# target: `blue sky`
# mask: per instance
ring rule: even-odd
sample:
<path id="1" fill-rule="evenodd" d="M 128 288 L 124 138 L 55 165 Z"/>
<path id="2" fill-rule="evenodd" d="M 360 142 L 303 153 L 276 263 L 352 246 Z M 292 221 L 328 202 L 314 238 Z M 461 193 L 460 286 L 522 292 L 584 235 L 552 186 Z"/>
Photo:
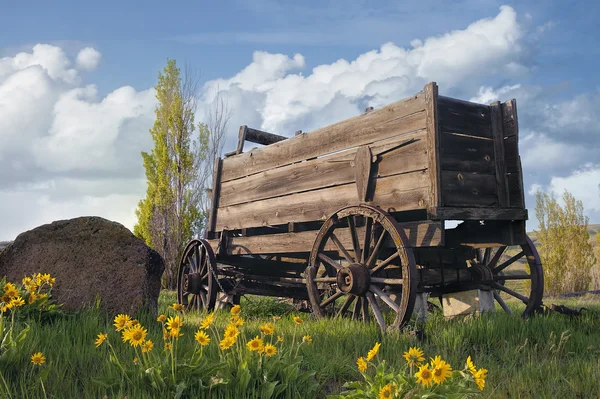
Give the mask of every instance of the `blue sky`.
<path id="1" fill-rule="evenodd" d="M 168 57 L 187 62 L 201 74 L 204 105 L 209 106 L 216 86 L 228 96 L 235 108 L 228 147 L 233 145 L 238 125 L 246 124 L 283 134 L 300 129 L 307 131 L 357 114 L 365 104 L 381 106 L 419 91 L 427 81 L 437 81 L 441 94 L 481 102 L 518 98 L 521 135 L 520 146 L 530 218 L 528 229 L 536 228 L 534 191 L 539 189 L 559 195 L 566 188 L 583 201 L 591 222 L 600 224 L 600 115 L 600 82 L 597 71 L 600 59 L 599 2 L 527 1 L 461 0 L 450 2 L 426 0 L 417 2 L 331 1 L 228 0 L 217 2 L 182 1 L 170 3 L 151 1 L 140 2 L 0 1 L 0 140 L 0 203 L 7 204 L 0 212 L 0 239 L 11 239 L 20 232 L 57 219 L 93 213 L 133 227 L 135 206 L 146 190 L 140 151 L 151 149 L 148 130 L 152 123 L 155 103 L 152 88 Z"/>
<path id="2" fill-rule="evenodd" d="M 540 26 L 549 23 L 553 26 L 545 32 L 533 57 L 542 69 L 541 73 L 531 76 L 531 82 L 549 84 L 569 83 L 564 95 L 597 85 L 600 79 L 595 71 L 599 63 L 600 48 L 597 44 L 600 39 L 597 17 L 600 13 L 600 1 L 580 1 L 575 4 L 561 1 L 503 1 L 474 0 L 445 2 L 435 1 L 404 2 L 382 1 L 378 2 L 356 1 L 349 6 L 340 1 L 290 1 L 262 0 L 252 1 L 230 0 L 216 2 L 176 1 L 167 6 L 165 1 L 107 1 L 99 2 L 63 1 L 55 2 L 41 1 L 3 2 L 0 17 L 0 46 L 4 54 L 39 43 L 56 43 L 73 52 L 83 45 L 92 45 L 104 55 L 103 67 L 91 76 L 103 94 L 126 83 L 142 90 L 155 84 L 157 71 L 163 67 L 166 57 L 188 61 L 202 72 L 202 77 L 207 80 L 232 75 L 248 64 L 255 49 L 289 54 L 299 52 L 307 58 L 306 69 L 342 58 L 350 59 L 389 41 L 406 47 L 412 39 L 436 35 L 462 28 L 473 21 L 494 15 L 502 4 L 509 4 L 525 19 L 526 13 L 531 16 L 530 24 Z"/>

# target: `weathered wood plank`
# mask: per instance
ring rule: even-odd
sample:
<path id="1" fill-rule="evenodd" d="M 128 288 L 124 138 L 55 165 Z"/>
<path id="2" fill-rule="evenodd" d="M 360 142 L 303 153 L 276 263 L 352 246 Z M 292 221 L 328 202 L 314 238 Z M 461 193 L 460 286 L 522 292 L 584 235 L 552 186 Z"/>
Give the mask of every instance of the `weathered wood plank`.
<path id="1" fill-rule="evenodd" d="M 433 82 L 426 85 L 424 89 L 425 95 L 427 138 L 427 149 L 429 161 L 430 179 L 430 191 L 429 202 L 431 206 L 442 206 L 443 197 L 441 191 L 440 152 L 440 130 L 438 108 L 439 97 L 437 84 Z"/>
<path id="2" fill-rule="evenodd" d="M 513 99 L 502 104 L 503 124 L 505 140 L 504 141 L 506 156 L 505 154 L 507 173 L 507 178 L 509 206 L 521 208 L 525 208 L 523 181 L 520 157 L 519 158 L 518 139 L 519 134 L 518 129 L 517 101 Z"/>
<path id="3" fill-rule="evenodd" d="M 504 208 L 449 208 L 439 207 L 437 208 L 430 208 L 428 211 L 429 218 L 433 220 L 528 220 L 528 212 L 526 209 Z"/>
<path id="4" fill-rule="evenodd" d="M 219 216 L 217 222 L 217 231 L 225 229 L 230 230 L 256 226 L 286 224 L 290 222 L 303 222 L 315 220 L 323 220 L 341 207 L 358 204 L 355 184 L 351 183 L 343 185 L 248 203 L 219 208 Z M 376 180 L 373 199 L 369 204 L 379 206 L 389 212 L 424 208 L 428 208 L 429 182 L 428 172 L 424 171 L 415 172 L 380 178 Z"/>
<path id="5" fill-rule="evenodd" d="M 502 104 L 502 111 L 505 137 L 509 137 L 514 135 L 518 135 L 518 120 L 516 104 L 516 99 L 511 100 L 507 101 Z"/>
<path id="6" fill-rule="evenodd" d="M 220 202 L 221 207 L 270 198 L 354 182 L 355 178 L 353 163 L 357 149 L 353 149 L 348 151 L 309 161 L 294 164 L 270 170 L 239 179 L 222 183 Z M 428 167 L 426 149 L 426 131 L 410 133 L 391 140 L 386 140 L 373 145 L 371 149 L 372 154 L 377 156 L 373 174 L 382 177 L 424 169 Z M 398 144 L 414 138 L 412 143 L 399 147 Z"/>
<path id="7" fill-rule="evenodd" d="M 273 254 L 310 252 L 315 241 L 318 230 L 293 233 L 288 233 L 247 237 L 233 237 L 229 238 L 227 250 L 227 255 Z M 443 230 L 441 222 L 416 222 L 399 224 L 406 234 L 411 247 L 425 247 L 442 245 L 442 234 Z M 348 251 L 352 253 L 352 242 L 349 229 L 336 229 L 336 236 Z M 338 251 L 337 247 L 332 243 L 324 249 L 330 251 Z"/>
<path id="8" fill-rule="evenodd" d="M 241 154 L 243 151 L 243 149 L 247 132 L 247 127 L 246 125 L 242 125 L 239 129 L 238 138 L 238 145 L 236 150 L 236 154 Z"/>
<path id="9" fill-rule="evenodd" d="M 507 173 L 513 173 L 518 172 L 519 168 L 519 158 L 518 137 L 517 135 L 513 135 L 504 139 L 505 160 L 506 170 Z"/>
<path id="10" fill-rule="evenodd" d="M 498 195 L 495 175 L 489 175 L 455 171 L 443 171 L 441 176 L 443 201 L 445 207 L 485 207 L 498 206 Z"/>
<path id="11" fill-rule="evenodd" d="M 508 204 L 508 191 L 506 173 L 504 143 L 504 133 L 502 119 L 502 111 L 500 102 L 496 102 L 490 105 L 490 113 L 495 159 L 495 172 L 498 194 L 498 201 L 499 207 L 506 207 Z"/>
<path id="12" fill-rule="evenodd" d="M 495 162 L 493 141 L 489 140 L 483 140 L 478 138 L 467 136 L 446 133 L 441 132 L 441 168 L 444 170 L 451 170 L 491 174 L 495 174 Z"/>
<path id="13" fill-rule="evenodd" d="M 509 194 L 509 206 L 512 207 L 524 208 L 525 204 L 524 199 L 524 193 L 521 172 L 516 173 L 512 173 L 507 175 L 508 188 Z"/>
<path id="14" fill-rule="evenodd" d="M 440 128 L 442 131 L 480 137 L 492 138 L 490 115 L 489 107 L 486 105 L 471 103 L 441 96 L 439 96 L 438 107 Z"/>
<path id="15" fill-rule="evenodd" d="M 222 159 L 218 158 L 215 161 L 213 173 L 213 180 L 212 184 L 213 186 L 211 194 L 211 203 L 210 207 L 208 224 L 207 235 L 208 238 L 213 238 L 216 226 L 216 221 L 219 204 L 219 198 L 221 186 L 220 182 L 220 178 L 222 163 Z"/>
<path id="16" fill-rule="evenodd" d="M 424 98 L 424 93 L 422 92 L 407 99 L 396 102 L 380 109 L 320 128 L 307 134 L 298 135 L 263 148 L 256 149 L 224 160 L 222 181 L 227 181 L 282 166 L 314 157 L 320 156 L 360 145 L 367 144 L 393 136 L 421 129 L 425 127 Z"/>
<path id="17" fill-rule="evenodd" d="M 287 137 L 282 136 L 271 133 L 266 132 L 256 129 L 251 128 L 247 128 L 245 139 L 247 141 L 263 145 L 270 145 L 287 139 Z"/>

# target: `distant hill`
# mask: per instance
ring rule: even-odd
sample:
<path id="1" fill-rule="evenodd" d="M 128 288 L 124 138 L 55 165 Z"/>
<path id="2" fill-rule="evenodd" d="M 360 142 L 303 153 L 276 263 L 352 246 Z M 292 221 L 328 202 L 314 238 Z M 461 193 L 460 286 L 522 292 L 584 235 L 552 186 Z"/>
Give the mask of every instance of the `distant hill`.
<path id="1" fill-rule="evenodd" d="M 11 241 L 0 241 L 0 252 L 5 248 L 13 242 Z"/>

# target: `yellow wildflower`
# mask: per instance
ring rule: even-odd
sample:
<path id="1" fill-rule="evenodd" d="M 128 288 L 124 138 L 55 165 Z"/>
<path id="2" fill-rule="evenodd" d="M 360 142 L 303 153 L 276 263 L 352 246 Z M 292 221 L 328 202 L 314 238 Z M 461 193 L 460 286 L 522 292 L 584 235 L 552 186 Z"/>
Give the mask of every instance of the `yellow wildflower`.
<path id="1" fill-rule="evenodd" d="M 139 358 L 135 357 L 133 359 L 133 363 L 136 364 L 137 364 L 139 360 L 137 359 Z"/>
<path id="2" fill-rule="evenodd" d="M 136 325 L 127 329 L 123 333 L 123 341 L 125 342 L 129 341 L 131 346 L 136 347 L 143 343 L 147 334 L 147 330 L 140 325 Z"/>
<path id="3" fill-rule="evenodd" d="M 220 347 L 223 351 L 224 350 L 228 349 L 235 344 L 235 339 L 230 337 L 225 337 L 227 338 L 223 338 L 220 343 Z"/>
<path id="4" fill-rule="evenodd" d="M 362 356 L 358 358 L 356 363 L 359 371 L 362 373 L 364 373 L 367 369 L 368 366 L 364 358 Z"/>
<path id="5" fill-rule="evenodd" d="M 13 307 L 18 307 L 23 305 L 24 304 L 24 300 L 20 297 L 22 296 L 17 296 L 13 298 L 12 298 L 10 302 L 10 306 Z"/>
<path id="6" fill-rule="evenodd" d="M 236 326 L 237 327 L 241 327 L 244 323 L 242 319 L 242 318 L 237 315 L 235 315 L 230 318 L 230 322 L 231 324 Z"/>
<path id="7" fill-rule="evenodd" d="M 272 323 L 268 323 L 259 327 L 259 329 L 262 333 L 266 335 L 270 335 L 274 333 L 275 327 Z"/>
<path id="8" fill-rule="evenodd" d="M 251 351 L 257 351 L 262 352 L 263 348 L 264 350 L 263 344 L 263 340 L 256 336 L 254 339 L 250 340 L 247 344 L 248 349 Z"/>
<path id="9" fill-rule="evenodd" d="M 179 328 L 176 329 L 174 328 L 169 331 L 169 336 L 177 339 L 178 338 L 182 336 L 184 335 L 181 333 Z"/>
<path id="10" fill-rule="evenodd" d="M 158 316 L 157 321 L 162 323 L 163 322 L 167 319 L 166 315 L 162 314 Z"/>
<path id="11" fill-rule="evenodd" d="M 114 325 L 116 329 L 116 331 L 120 331 L 124 329 L 128 326 L 131 321 L 131 319 L 129 315 L 123 314 L 119 314 L 115 317 L 114 321 Z"/>
<path id="12" fill-rule="evenodd" d="M 108 338 L 108 334 L 104 333 L 99 333 L 97 338 L 95 342 L 96 347 L 98 347 Z"/>
<path id="13" fill-rule="evenodd" d="M 280 320 L 281 317 L 279 316 L 272 316 L 273 321 L 276 322 L 279 320 Z"/>
<path id="14" fill-rule="evenodd" d="M 397 386 L 394 384 L 388 384 L 381 388 L 381 389 L 379 393 L 379 399 L 388 399 L 392 398 L 397 390 Z"/>
<path id="15" fill-rule="evenodd" d="M 442 383 L 448 378 L 452 375 L 452 369 L 450 365 L 446 362 L 442 360 L 434 367 L 432 371 L 433 375 L 433 379 L 435 383 L 440 384 Z"/>
<path id="16" fill-rule="evenodd" d="M 231 324 L 230 324 L 226 326 L 224 333 L 224 337 L 236 339 L 238 337 L 239 333 L 239 331 L 235 325 Z"/>
<path id="17" fill-rule="evenodd" d="M 293 319 L 296 324 L 300 325 L 304 323 L 304 320 L 298 316 L 295 316 Z"/>
<path id="18" fill-rule="evenodd" d="M 471 356 L 468 356 L 466 363 L 467 366 L 472 375 L 474 376 L 476 372 L 477 371 L 475 366 L 472 361 Z"/>
<path id="19" fill-rule="evenodd" d="M 177 303 L 175 303 L 171 305 L 168 307 L 174 310 L 179 312 L 183 312 L 184 310 L 184 305 Z"/>
<path id="20" fill-rule="evenodd" d="M 195 339 L 198 343 L 201 346 L 205 346 L 209 344 L 210 340 L 210 338 L 207 333 L 201 330 L 198 330 L 195 335 Z"/>
<path id="21" fill-rule="evenodd" d="M 427 387 L 431 385 L 433 380 L 433 376 L 432 372 L 429 368 L 428 364 L 424 364 L 426 365 L 419 366 L 419 371 L 416 372 L 415 375 L 417 378 L 417 382 L 421 383 L 423 386 Z"/>
<path id="22" fill-rule="evenodd" d="M 165 349 L 170 351 L 172 350 L 172 346 L 171 343 L 167 342 L 166 344 L 165 342 Z"/>
<path id="23" fill-rule="evenodd" d="M 420 349 L 415 347 L 411 347 L 406 353 L 405 351 L 403 355 L 406 360 L 409 366 L 416 366 L 418 365 L 426 359 L 423 356 L 423 351 Z"/>
<path id="24" fill-rule="evenodd" d="M 205 329 L 209 328 L 212 324 L 214 319 L 214 313 L 211 313 L 202 321 L 200 325 L 200 329 Z"/>
<path id="25" fill-rule="evenodd" d="M 264 346 L 264 352 L 267 357 L 270 357 L 276 354 L 277 352 L 277 350 L 275 346 L 271 344 L 268 344 Z"/>
<path id="26" fill-rule="evenodd" d="M 241 312 L 241 308 L 240 305 L 234 305 L 230 310 L 230 314 L 233 315 L 237 315 Z"/>
<path id="27" fill-rule="evenodd" d="M 312 342 L 312 337 L 310 335 L 307 335 L 303 336 L 302 342 L 304 343 L 305 342 L 309 344 L 313 343 Z"/>
<path id="28" fill-rule="evenodd" d="M 166 323 L 168 329 L 171 330 L 179 330 L 183 324 L 183 320 L 178 315 L 174 317 L 169 317 Z"/>
<path id="29" fill-rule="evenodd" d="M 478 370 L 477 371 L 474 375 L 475 382 L 480 390 L 483 390 L 485 386 L 485 379 L 487 375 L 488 370 L 484 368 L 482 368 Z"/>
<path id="30" fill-rule="evenodd" d="M 46 359 L 44 355 L 40 352 L 36 352 L 38 353 L 34 353 L 31 357 L 31 362 L 36 365 L 41 365 L 45 363 Z"/>
<path id="31" fill-rule="evenodd" d="M 281 343 L 285 342 L 284 341 L 283 337 L 278 335 L 277 338 L 277 342 Z"/>
<path id="32" fill-rule="evenodd" d="M 4 295 L 9 299 L 19 296 L 19 292 L 16 286 L 12 283 L 9 282 L 5 284 L 4 289 Z M 5 301 L 3 302 L 7 302 L 9 301 Z"/>
<path id="33" fill-rule="evenodd" d="M 379 350 L 380 346 L 380 343 L 377 342 L 374 346 L 368 353 L 366 359 L 367 361 L 371 361 L 377 354 Z"/>
<path id="34" fill-rule="evenodd" d="M 152 341 L 150 340 L 148 340 L 144 342 L 141 347 L 143 353 L 147 353 L 151 351 L 153 349 L 154 345 Z"/>

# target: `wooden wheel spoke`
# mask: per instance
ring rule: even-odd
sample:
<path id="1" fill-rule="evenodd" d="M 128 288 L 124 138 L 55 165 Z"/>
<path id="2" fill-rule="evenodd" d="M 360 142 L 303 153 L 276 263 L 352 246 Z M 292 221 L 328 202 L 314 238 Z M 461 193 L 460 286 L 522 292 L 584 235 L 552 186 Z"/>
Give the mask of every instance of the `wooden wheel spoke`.
<path id="1" fill-rule="evenodd" d="M 320 254 L 318 255 L 319 259 L 328 264 L 336 269 L 341 269 L 342 267 L 342 265 L 328 257 L 328 256 L 322 253 L 318 253 Z"/>
<path id="2" fill-rule="evenodd" d="M 360 314 L 361 306 L 361 298 L 357 297 L 355 297 L 352 295 L 356 300 L 354 303 L 353 311 L 352 313 L 352 317 L 354 320 L 358 320 Z"/>
<path id="3" fill-rule="evenodd" d="M 348 223 L 350 230 L 352 241 L 354 252 L 354 258 L 355 262 L 359 262 L 362 257 L 358 239 L 358 236 L 355 224 L 354 217 L 355 216 L 349 216 L 348 219 Z"/>
<path id="4" fill-rule="evenodd" d="M 188 263 L 190 266 L 186 272 L 186 274 L 189 273 L 189 269 L 191 269 L 193 271 L 198 269 L 198 267 L 195 261 L 194 257 L 194 253 L 192 252 L 193 253 L 189 253 L 187 257 Z"/>
<path id="5" fill-rule="evenodd" d="M 332 233 L 330 237 L 339 250 L 341 252 L 348 263 L 354 263 L 354 261 L 351 256 L 350 254 L 343 245 L 334 233 Z"/>
<path id="6" fill-rule="evenodd" d="M 506 268 L 525 255 L 524 251 L 520 251 L 519 253 L 512 257 L 508 260 L 492 270 L 493 274 L 497 274 L 498 273 Z"/>
<path id="7" fill-rule="evenodd" d="M 373 219 L 369 218 L 367 218 L 363 243 L 361 258 L 361 263 L 365 263 L 369 255 L 369 251 L 371 242 L 371 238 L 373 223 Z"/>
<path id="8" fill-rule="evenodd" d="M 513 275 L 500 275 L 494 276 L 494 280 L 500 281 L 513 280 L 531 280 L 532 276 L 531 275 L 515 274 Z"/>
<path id="9" fill-rule="evenodd" d="M 387 234 L 387 231 L 383 230 L 376 243 L 374 248 L 367 261 L 366 264 L 368 268 L 372 268 L 377 260 L 377 258 L 381 249 L 383 243 Z"/>
<path id="10" fill-rule="evenodd" d="M 370 317 L 368 307 L 368 301 L 365 297 L 361 297 L 361 310 L 363 321 L 363 322 L 367 323 L 370 321 Z"/>
<path id="11" fill-rule="evenodd" d="M 506 249 L 508 247 L 504 246 L 501 246 L 496 252 L 492 258 L 489 263 L 486 264 L 489 269 L 494 269 L 496 266 L 499 260 Z"/>
<path id="12" fill-rule="evenodd" d="M 336 283 L 337 279 L 336 277 L 317 277 L 319 278 L 314 278 L 313 281 L 319 283 Z"/>
<path id="13" fill-rule="evenodd" d="M 396 252 L 393 254 L 378 265 L 377 265 L 372 268 L 371 267 L 370 273 L 373 274 L 385 267 L 398 257 L 399 257 L 399 253 L 397 252 Z"/>
<path id="14" fill-rule="evenodd" d="M 195 272 L 198 272 L 200 269 L 202 265 L 201 262 L 200 253 L 200 249 L 198 245 L 197 244 L 194 248 L 194 258 L 196 267 Z"/>
<path id="15" fill-rule="evenodd" d="M 486 265 L 489 263 L 491 255 L 491 248 L 487 247 L 489 248 L 485 248 L 483 258 L 483 264 Z"/>
<path id="16" fill-rule="evenodd" d="M 514 297 L 519 299 L 526 304 L 528 304 L 529 300 L 529 298 L 525 297 L 526 296 L 520 294 L 513 290 L 495 282 L 492 285 L 493 287 L 506 293 Z"/>
<path id="17" fill-rule="evenodd" d="M 494 298 L 499 304 L 506 313 L 511 314 L 512 314 L 512 311 L 501 297 L 499 293 L 495 291 L 493 293 Z"/>
<path id="18" fill-rule="evenodd" d="M 367 292 L 366 297 L 369 303 L 374 314 L 375 318 L 381 329 L 384 333 L 386 330 L 386 324 L 382 313 L 372 292 Z"/>
<path id="19" fill-rule="evenodd" d="M 353 295 L 348 295 L 344 302 L 340 308 L 337 313 L 337 316 L 342 317 L 346 312 L 356 297 Z"/>
<path id="20" fill-rule="evenodd" d="M 378 287 L 375 285 L 371 285 L 369 289 L 369 290 L 375 294 L 384 302 L 391 308 L 396 312 L 398 312 L 399 308 L 398 304 L 395 303 L 394 300 Z"/>
<path id="21" fill-rule="evenodd" d="M 319 306 L 323 308 L 330 304 L 334 302 L 340 297 L 344 295 L 345 294 L 341 291 L 336 291 L 335 293 L 323 301 Z"/>

